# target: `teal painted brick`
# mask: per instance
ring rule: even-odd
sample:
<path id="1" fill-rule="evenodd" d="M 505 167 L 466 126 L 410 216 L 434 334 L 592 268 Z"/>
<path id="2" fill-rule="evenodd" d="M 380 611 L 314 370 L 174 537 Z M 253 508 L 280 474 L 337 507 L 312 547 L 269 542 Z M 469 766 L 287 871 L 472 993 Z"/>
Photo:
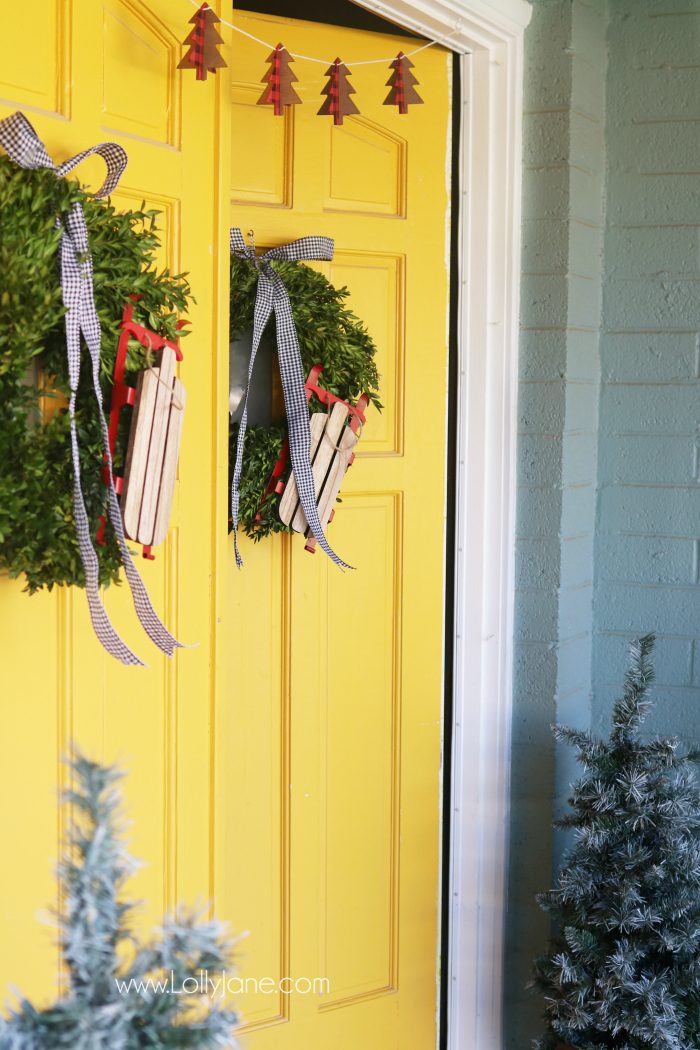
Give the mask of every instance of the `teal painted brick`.
<path id="1" fill-rule="evenodd" d="M 522 710 L 515 711 L 514 726 L 518 723 L 528 728 L 523 731 L 526 735 L 547 730 L 555 711 L 554 693 L 556 686 L 557 664 L 557 649 L 555 644 L 549 641 L 539 642 L 519 643 L 514 649 L 514 678 L 518 684 L 519 695 L 522 702 L 519 706 Z"/>
<path id="2" fill-rule="evenodd" d="M 700 400 L 700 381 L 694 381 L 679 385 L 606 384 L 601 395 L 602 428 L 604 432 L 623 433 L 694 435 L 697 429 Z"/>
<path id="3" fill-rule="evenodd" d="M 621 632 L 636 636 L 651 631 L 661 634 L 687 635 L 690 625 L 698 625 L 700 613 L 700 586 L 679 587 L 607 584 L 604 602 L 598 609 L 597 626 L 600 633 Z"/>
<path id="4" fill-rule="evenodd" d="M 591 714 L 590 707 L 590 695 L 587 686 L 583 685 L 578 688 L 558 697 L 557 706 L 557 723 L 584 730 L 589 727 Z M 571 782 L 570 770 L 578 770 L 575 758 L 572 752 L 562 746 L 557 748 L 557 774 L 555 782 L 555 796 L 561 797 L 562 791 L 566 792 Z"/>
<path id="5" fill-rule="evenodd" d="M 597 67 L 592 64 L 588 56 L 577 52 L 572 56 L 571 99 L 575 111 L 600 118 L 603 122 L 605 118 L 605 78 L 603 64 Z M 593 167 L 604 166 L 604 154 L 595 160 Z M 602 35 L 605 35 L 603 26 Z"/>
<path id="6" fill-rule="evenodd" d="M 646 23 L 652 33 L 656 18 L 681 14 L 685 16 L 694 11 L 697 13 L 697 0 L 615 0 L 614 5 L 610 6 L 611 28 L 616 29 L 618 24 L 624 25 L 631 16 L 643 15 L 647 21 Z M 687 27 L 684 22 L 684 32 Z"/>
<path id="7" fill-rule="evenodd" d="M 604 155 L 603 124 L 604 60 L 604 22 L 600 0 L 539 1 L 526 37 L 525 68 L 526 110 L 523 204 L 522 309 L 518 523 L 516 630 L 516 649 L 513 734 L 510 905 L 506 951 L 506 1047 L 519 1050 L 541 1031 L 539 1003 L 526 1000 L 522 988 L 530 973 L 532 955 L 546 944 L 547 921 L 534 906 L 533 893 L 551 885 L 554 842 L 549 824 L 554 793 L 563 773 L 555 773 L 554 753 L 548 726 L 562 705 L 582 725 L 590 718 L 592 563 L 595 487 L 598 347 Z M 561 639 L 566 632 L 578 634 L 562 654 Z M 547 484 L 521 484 L 546 478 Z"/>
<path id="8" fill-rule="evenodd" d="M 523 134 L 524 138 L 523 157 L 524 162 L 528 167 L 567 166 L 570 160 L 570 117 L 568 111 L 556 112 L 546 110 L 542 112 L 525 113 L 523 120 Z"/>
<path id="9" fill-rule="evenodd" d="M 566 489 L 566 498 L 563 502 L 560 528 L 562 537 L 575 536 L 589 530 L 593 521 L 595 505 L 595 489 L 592 483 L 577 485 L 572 485 Z"/>
<path id="10" fill-rule="evenodd" d="M 616 172 L 608 175 L 608 192 L 607 215 L 610 223 L 642 225 L 659 224 L 686 225 L 691 224 L 700 225 L 700 190 L 698 176 L 686 173 L 671 175 L 644 175 Z"/>
<path id="11" fill-rule="evenodd" d="M 562 380 L 566 373 L 566 330 L 530 329 L 522 328 L 520 334 L 519 372 L 521 380 Z"/>
<path id="12" fill-rule="evenodd" d="M 568 280 L 561 276 L 531 275 L 525 274 L 522 279 L 521 292 L 523 298 L 521 310 L 521 323 L 526 327 L 539 327 L 549 325 L 561 326 L 567 324 L 568 300 Z"/>
<path id="13" fill-rule="evenodd" d="M 558 621 L 558 614 L 557 605 L 552 600 L 551 592 L 547 590 L 521 587 L 516 594 L 515 601 L 515 636 L 516 642 L 528 642 L 547 643 L 552 639 L 557 637 Z"/>
<path id="14" fill-rule="evenodd" d="M 601 220 L 602 206 L 603 179 L 596 170 L 584 170 L 572 166 L 571 171 L 571 218 L 584 221 L 597 226 Z"/>
<path id="15" fill-rule="evenodd" d="M 568 168 L 563 166 L 556 168 L 535 167 L 525 168 L 523 178 L 523 211 L 529 221 L 544 219 L 567 221 L 569 214 L 569 192 L 570 184 Z"/>
<path id="16" fill-rule="evenodd" d="M 617 69 L 610 81 L 624 90 L 624 72 L 627 66 L 634 68 L 689 67 L 697 64 L 698 34 L 698 13 L 689 13 L 688 2 L 684 8 L 684 13 L 671 14 L 673 5 L 669 3 L 662 12 L 648 12 L 646 0 L 642 0 L 626 18 L 612 19 L 609 34 L 610 46 L 614 50 Z M 632 89 L 620 91 L 616 98 L 619 106 L 632 97 Z M 608 96 L 614 106 L 616 93 L 609 91 Z M 617 13 L 611 6 L 611 15 Z"/>
<path id="17" fill-rule="evenodd" d="M 588 381 L 572 381 L 568 383 L 566 390 L 566 403 L 565 432 L 593 432 L 596 428 L 598 396 L 598 384 Z M 571 480 L 565 477 L 565 481 Z M 591 477 L 589 472 L 587 477 Z"/>
<path id="18" fill-rule="evenodd" d="M 576 0 L 572 4 L 572 41 L 576 55 L 588 57 L 590 66 L 590 56 L 600 54 L 601 46 L 605 39 L 607 28 L 607 18 L 606 14 Z"/>
<path id="19" fill-rule="evenodd" d="M 590 631 L 591 624 L 592 579 L 582 585 L 562 588 L 560 592 L 558 633 L 561 641 L 568 641 L 579 636 L 583 632 Z M 577 686 L 581 686 L 581 668 L 579 665 L 579 674 Z M 566 692 L 573 688 L 573 684 L 567 684 Z M 558 687 L 561 691 L 562 687 L 560 683 Z"/>
<path id="20" fill-rule="evenodd" d="M 519 436 L 519 479 L 521 483 L 537 485 L 550 482 L 558 485 L 561 475 L 562 441 L 560 434 L 547 435 L 523 433 Z"/>
<path id="21" fill-rule="evenodd" d="M 622 482 L 640 484 L 688 485 L 698 480 L 698 439 L 690 436 L 676 437 L 640 434 L 636 435 L 611 436 L 606 440 L 604 461 L 600 462 L 598 476 L 600 483 Z"/>
<path id="22" fill-rule="evenodd" d="M 601 535 L 616 534 L 629 531 L 633 533 L 683 537 L 700 536 L 700 486 L 682 489 L 677 487 L 617 486 L 602 486 L 599 496 L 599 510 Z"/>
<path id="23" fill-rule="evenodd" d="M 571 272 L 583 277 L 594 278 L 599 286 L 600 281 L 601 247 L 602 230 L 600 226 L 573 220 L 569 225 L 570 235 L 568 264 Z"/>
<path id="24" fill-rule="evenodd" d="M 536 587 L 540 589 L 547 589 L 551 591 L 557 587 L 559 582 L 559 570 L 560 552 L 558 538 L 541 538 L 539 539 L 521 539 L 517 544 L 515 557 L 516 565 L 515 575 L 519 587 Z M 516 678 L 524 671 L 516 666 L 517 673 Z"/>
<path id="25" fill-rule="evenodd" d="M 661 689 L 667 686 L 688 686 L 692 684 L 693 662 L 693 640 L 689 638 L 675 638 L 663 637 L 657 639 L 654 661 L 656 676 L 656 688 Z M 624 634 L 617 635 L 602 635 L 598 641 L 596 670 L 601 680 L 618 687 L 621 683 L 621 670 L 625 666 L 630 638 Z"/>
<path id="26" fill-rule="evenodd" d="M 608 279 L 617 278 L 655 279 L 668 278 L 692 278 L 700 275 L 700 228 L 696 227 L 614 227 L 608 230 L 606 238 L 606 266 Z"/>
<path id="27" fill-rule="evenodd" d="M 563 423 L 564 401 L 564 388 L 562 382 L 552 381 L 550 382 L 525 382 L 521 384 L 518 402 L 519 429 L 522 433 L 556 434 L 561 432 Z"/>
<path id="28" fill-rule="evenodd" d="M 560 643 L 558 650 L 559 659 L 558 664 L 558 679 L 557 686 L 559 703 L 565 702 L 563 697 L 568 697 L 581 690 L 581 666 L 590 661 L 591 637 L 588 632 L 580 636 Z M 586 628 L 590 631 L 590 606 L 586 611 Z"/>
<path id="29" fill-rule="evenodd" d="M 528 31 L 525 55 L 524 102 L 526 112 L 545 108 L 568 107 L 571 93 L 571 57 L 569 48 L 571 33 L 571 13 L 568 5 L 557 3 L 553 5 L 534 4 L 532 19 Z"/>
<path id="30" fill-rule="evenodd" d="M 654 689 L 654 694 L 657 698 L 657 703 L 650 713 L 645 724 L 645 731 L 650 735 L 677 736 L 685 748 L 696 746 L 700 741 L 700 689 L 687 687 L 672 687 L 660 685 Z M 659 639 L 659 645 L 663 644 L 663 639 Z"/>
<path id="31" fill-rule="evenodd" d="M 700 281 L 662 278 L 657 280 L 611 279 L 606 282 L 605 293 L 605 318 L 608 328 L 613 330 L 646 329 L 687 329 L 700 328 Z"/>
<path id="32" fill-rule="evenodd" d="M 568 325 L 575 327 L 598 329 L 600 321 L 600 286 L 596 279 L 571 273 L 568 279 L 569 296 L 568 309 Z"/>
<path id="33" fill-rule="evenodd" d="M 518 538 L 547 538 L 558 535 L 561 511 L 561 493 L 557 484 L 547 486 L 519 486 L 516 528 Z"/>
<path id="34" fill-rule="evenodd" d="M 597 330 L 573 329 L 567 332 L 567 375 L 570 380 L 585 380 L 599 382 L 599 346 Z"/>
<path id="35" fill-rule="evenodd" d="M 641 536 L 612 534 L 602 539 L 596 550 L 596 568 L 600 582 L 606 584 L 611 582 L 651 584 L 674 584 L 689 585 L 696 582 L 697 566 L 696 543 L 694 539 L 663 536 Z"/>
<path id="36" fill-rule="evenodd" d="M 524 221 L 522 227 L 522 274 L 540 274 L 564 276 L 568 273 L 569 259 L 569 224 L 562 220 L 552 220 L 543 219 L 534 221 Z"/>
<path id="37" fill-rule="evenodd" d="M 625 95 L 616 103 L 611 100 L 613 108 L 613 119 L 623 120 L 660 122 L 665 120 L 684 121 L 691 119 L 700 119 L 700 102 L 697 89 L 698 72 L 696 63 L 690 68 L 683 68 L 676 65 L 657 68 L 629 68 L 625 75 Z M 628 140 L 617 129 L 611 145 L 614 154 L 629 151 Z M 683 143 L 677 143 L 679 154 L 684 155 Z M 689 135 L 687 127 L 684 134 Z"/>
<path id="38" fill-rule="evenodd" d="M 664 174 L 669 177 L 679 174 L 695 173 L 698 163 L 693 124 L 686 121 L 668 123 L 657 121 L 646 123 L 636 123 L 620 127 L 615 135 L 615 146 L 610 153 L 610 169 L 616 172 L 631 172 L 652 175 Z"/>
<path id="39" fill-rule="evenodd" d="M 553 700 L 556 688 L 556 681 L 550 681 L 537 670 L 536 674 L 541 684 L 536 697 L 519 695 L 516 713 L 512 728 L 512 748 L 521 752 L 521 764 L 519 772 L 511 770 L 511 777 L 519 799 L 547 799 L 547 807 L 554 793 L 553 754 L 550 726 L 557 720 L 556 710 Z M 546 773 L 533 773 L 533 755 L 541 754 L 545 748 L 552 751 L 552 762 Z M 524 648 L 543 648 L 541 643 Z"/>
<path id="40" fill-rule="evenodd" d="M 675 333 L 661 332 L 606 335 L 601 341 L 601 351 L 604 379 L 636 382 L 685 380 L 696 378 L 698 367 L 698 336 L 696 332 Z"/>
<path id="41" fill-rule="evenodd" d="M 595 479 L 595 461 L 597 441 L 597 436 L 595 432 L 568 434 L 564 439 L 561 465 L 562 469 L 562 481 L 564 485 L 578 485 L 584 483 L 592 484 Z"/>
<path id="42" fill-rule="evenodd" d="M 568 164 L 586 169 L 597 175 L 599 186 L 602 190 L 604 180 L 603 177 L 604 169 L 601 163 L 603 152 L 604 128 L 602 121 L 599 117 L 593 114 L 575 109 L 570 115 L 570 151 L 568 157 Z"/>
<path id="43" fill-rule="evenodd" d="M 700 686 L 700 640 L 696 637 L 693 641 L 692 674 L 693 685 Z M 696 723 L 693 727 L 693 732 L 697 733 L 700 737 L 700 723 Z"/>
<path id="44" fill-rule="evenodd" d="M 677 687 L 659 684 L 652 687 L 651 694 L 655 703 L 644 724 L 644 731 L 646 735 L 676 736 L 687 744 L 700 742 L 700 687 Z M 621 692 L 621 679 L 619 685 L 600 686 L 601 706 L 596 718 L 595 731 L 609 732 L 610 716 L 613 704 Z M 667 640 L 660 636 L 657 640 L 655 659 L 661 659 L 661 652 Z"/>
<path id="45" fill-rule="evenodd" d="M 582 535 L 561 538 L 561 587 L 580 586 L 592 580 L 594 567 L 593 560 L 592 529 Z M 589 622 L 586 629 L 591 627 L 589 615 Z"/>

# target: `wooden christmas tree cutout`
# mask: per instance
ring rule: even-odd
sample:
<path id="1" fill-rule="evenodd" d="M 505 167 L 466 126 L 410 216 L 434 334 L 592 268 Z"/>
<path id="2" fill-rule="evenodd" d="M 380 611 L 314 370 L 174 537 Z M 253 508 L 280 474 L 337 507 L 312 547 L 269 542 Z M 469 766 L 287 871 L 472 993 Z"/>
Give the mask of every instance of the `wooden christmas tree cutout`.
<path id="1" fill-rule="evenodd" d="M 224 43 L 223 39 L 215 27 L 221 21 L 216 14 L 205 2 L 189 21 L 195 26 L 183 43 L 190 47 L 177 66 L 181 69 L 196 69 L 196 80 L 206 80 L 208 72 L 216 73 L 217 68 L 226 68 L 226 62 L 218 51 L 218 46 Z"/>
<path id="2" fill-rule="evenodd" d="M 419 97 L 414 87 L 418 82 L 416 78 L 411 71 L 413 64 L 403 52 L 399 52 L 397 56 L 392 62 L 390 67 L 393 71 L 389 79 L 386 83 L 391 89 L 385 100 L 383 105 L 396 105 L 400 114 L 404 115 L 408 113 L 408 104 L 423 104 L 423 100 Z"/>
<path id="3" fill-rule="evenodd" d="M 283 106 L 295 105 L 302 102 L 292 85 L 299 80 L 289 66 L 294 60 L 283 44 L 279 43 L 266 60 L 270 65 L 270 69 L 265 75 L 261 81 L 267 85 L 258 101 L 257 105 L 273 105 L 275 116 L 283 116 Z"/>
<path id="4" fill-rule="evenodd" d="M 360 113 L 350 96 L 356 91 L 347 78 L 351 75 L 350 71 L 337 57 L 325 74 L 330 79 L 321 93 L 328 96 L 318 111 L 318 115 L 333 115 L 335 126 L 342 125 L 344 116 Z"/>

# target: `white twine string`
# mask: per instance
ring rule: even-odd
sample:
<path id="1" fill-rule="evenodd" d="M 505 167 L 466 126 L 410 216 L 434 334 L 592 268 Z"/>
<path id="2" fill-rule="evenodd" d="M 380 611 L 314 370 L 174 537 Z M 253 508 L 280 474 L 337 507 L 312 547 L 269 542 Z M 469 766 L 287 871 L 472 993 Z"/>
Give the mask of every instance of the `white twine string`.
<path id="1" fill-rule="evenodd" d="M 220 23 L 271 51 L 275 50 L 276 45 L 270 44 L 227 20 L 220 18 Z M 334 59 L 326 60 L 294 52 L 283 46 L 284 50 L 288 52 L 293 58 L 327 66 L 333 65 Z M 353 67 L 376 64 L 385 65 L 394 60 L 396 55 L 385 58 L 344 62 L 346 66 Z M 409 58 L 439 43 L 439 41 L 433 40 L 405 54 L 405 57 Z M 191 4 L 198 9 L 203 5 L 196 0 L 190 0 Z M 207 2 L 206 7 L 213 10 Z"/>

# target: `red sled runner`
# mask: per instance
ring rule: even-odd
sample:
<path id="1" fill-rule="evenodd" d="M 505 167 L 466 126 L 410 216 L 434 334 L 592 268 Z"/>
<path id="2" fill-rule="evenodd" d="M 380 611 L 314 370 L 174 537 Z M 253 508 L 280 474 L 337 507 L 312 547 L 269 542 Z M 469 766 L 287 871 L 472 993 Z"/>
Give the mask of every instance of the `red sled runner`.
<path id="1" fill-rule="evenodd" d="M 364 412 L 369 403 L 369 395 L 363 394 L 354 405 L 339 398 L 318 384 L 318 379 L 324 367 L 318 363 L 311 369 L 305 385 L 308 402 L 314 394 L 329 411 L 312 413 L 310 420 L 311 442 L 311 460 L 320 520 L 322 524 L 330 523 L 334 516 L 334 508 L 345 473 L 354 461 L 356 448 L 365 422 Z M 299 497 L 293 473 L 286 482 L 281 479 L 289 464 L 289 442 L 284 441 L 260 505 L 273 493 L 280 495 L 279 516 L 283 523 L 297 532 L 306 534 L 305 550 L 315 553 L 316 539 L 311 535 Z"/>

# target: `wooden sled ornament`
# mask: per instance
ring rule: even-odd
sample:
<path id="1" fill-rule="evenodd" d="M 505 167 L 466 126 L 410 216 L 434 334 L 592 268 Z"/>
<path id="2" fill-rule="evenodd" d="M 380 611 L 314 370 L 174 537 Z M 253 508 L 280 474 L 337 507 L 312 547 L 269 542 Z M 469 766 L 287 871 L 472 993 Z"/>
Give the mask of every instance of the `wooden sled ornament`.
<path id="1" fill-rule="evenodd" d="M 320 521 L 324 524 L 331 522 L 335 513 L 334 508 L 345 473 L 355 460 L 355 452 L 365 420 L 364 412 L 370 401 L 364 393 L 355 405 L 345 402 L 318 385 L 317 381 L 323 367 L 317 364 L 310 372 L 305 385 L 308 401 L 314 393 L 322 403 L 328 406 L 328 411 L 312 413 L 310 420 L 311 442 L 311 461 Z M 292 473 L 285 484 L 281 479 L 288 462 L 288 446 L 286 441 L 279 456 L 263 499 L 273 492 L 281 495 L 278 514 L 283 523 L 306 536 L 306 550 L 313 553 L 316 547 L 316 540 L 311 533 L 299 497 L 295 479 Z"/>
<path id="2" fill-rule="evenodd" d="M 169 341 L 133 321 L 133 301 L 139 297 L 134 296 L 124 310 L 116 359 L 109 422 L 109 441 L 113 456 L 119 427 L 120 413 L 125 404 L 133 407 L 123 479 L 114 475 L 115 490 L 119 496 L 125 535 L 143 545 L 143 557 L 153 561 L 151 548 L 163 542 L 167 536 L 176 478 L 185 402 L 185 388 L 175 373 L 177 362 L 183 358 L 178 342 Z M 139 374 L 136 389 L 124 382 L 125 364 L 130 336 L 154 355 L 154 364 Z M 97 534 L 98 542 L 104 543 L 104 517 Z M 189 322 L 178 321 L 178 329 Z M 108 481 L 106 468 L 102 475 Z"/>

